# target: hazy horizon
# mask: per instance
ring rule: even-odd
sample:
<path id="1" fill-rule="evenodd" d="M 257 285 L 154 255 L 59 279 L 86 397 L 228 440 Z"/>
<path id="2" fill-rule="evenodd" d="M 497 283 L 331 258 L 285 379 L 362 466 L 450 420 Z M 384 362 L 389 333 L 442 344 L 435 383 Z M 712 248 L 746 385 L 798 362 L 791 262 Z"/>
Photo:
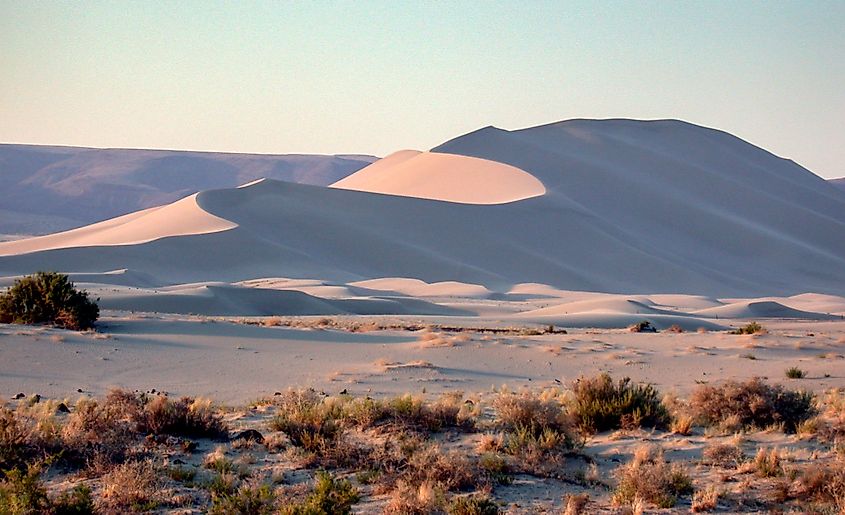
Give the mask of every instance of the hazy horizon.
<path id="1" fill-rule="evenodd" d="M 364 154 L 382 156 L 404 148 L 426 149 L 489 124 L 511 130 L 573 118 L 677 119 L 726 131 L 828 178 L 845 176 L 845 87 L 844 3 L 836 1 L 715 3 L 677 2 L 536 2 L 528 6 L 506 3 L 394 4 L 385 2 L 282 4 L 259 2 L 227 4 L 145 2 L 136 4 L 24 2 L 0 0 L 0 120 L 0 142 L 23 144 L 275 154 Z"/>

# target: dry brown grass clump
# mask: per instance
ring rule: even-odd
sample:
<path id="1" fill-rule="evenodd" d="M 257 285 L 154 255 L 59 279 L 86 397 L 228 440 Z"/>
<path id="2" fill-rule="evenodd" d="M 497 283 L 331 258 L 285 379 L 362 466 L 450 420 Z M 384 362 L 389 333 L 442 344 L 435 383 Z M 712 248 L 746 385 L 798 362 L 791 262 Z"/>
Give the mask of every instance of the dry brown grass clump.
<path id="1" fill-rule="evenodd" d="M 725 468 L 735 468 L 745 461 L 745 455 L 742 449 L 737 445 L 733 443 L 717 443 L 707 446 L 703 451 L 702 456 L 705 463 L 709 465 Z"/>
<path id="2" fill-rule="evenodd" d="M 811 465 L 803 470 L 798 481 L 800 491 L 795 497 L 806 499 L 832 507 L 836 513 L 845 513 L 845 461 L 840 459 L 826 465 Z"/>
<path id="3" fill-rule="evenodd" d="M 163 396 L 158 396 L 148 400 L 144 399 L 137 412 L 133 412 L 133 419 L 141 432 L 157 435 L 163 434 L 190 437 L 222 438 L 228 435 L 228 427 L 223 421 L 221 416 L 214 410 L 209 400 L 183 397 L 175 401 Z"/>
<path id="4" fill-rule="evenodd" d="M 630 504 L 640 499 L 653 504 L 661 508 L 669 508 L 675 505 L 679 496 L 692 493 L 692 480 L 684 468 L 680 465 L 667 463 L 664 458 L 662 450 L 656 446 L 648 446 L 644 445 L 637 449 L 631 462 L 620 466 L 616 472 L 618 483 L 612 498 L 616 505 Z"/>
<path id="5" fill-rule="evenodd" d="M 695 513 L 714 511 L 718 506 L 718 501 L 721 495 L 714 485 L 709 485 L 703 490 L 696 490 L 693 495 L 691 511 Z"/>
<path id="6" fill-rule="evenodd" d="M 156 508 L 161 500 L 158 494 L 160 479 L 154 466 L 150 461 L 133 461 L 116 466 L 102 477 L 102 488 L 100 497 L 99 508 L 106 512 L 147 511 Z"/>
<path id="7" fill-rule="evenodd" d="M 737 424 L 743 428 L 763 428 L 778 424 L 782 424 L 785 431 L 793 433 L 801 422 L 815 415 L 814 395 L 808 392 L 787 390 L 780 385 L 769 385 L 759 378 L 754 378 L 745 382 L 728 381 L 719 386 L 702 385 L 694 391 L 690 400 L 690 407 L 695 418 L 702 424 L 715 426 L 729 422 Z"/>

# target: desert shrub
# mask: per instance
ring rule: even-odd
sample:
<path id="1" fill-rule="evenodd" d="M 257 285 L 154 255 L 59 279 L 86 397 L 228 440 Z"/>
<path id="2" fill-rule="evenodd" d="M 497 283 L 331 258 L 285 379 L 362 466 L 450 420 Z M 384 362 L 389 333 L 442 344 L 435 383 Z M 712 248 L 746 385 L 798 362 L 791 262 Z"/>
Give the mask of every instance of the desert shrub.
<path id="1" fill-rule="evenodd" d="M 489 482 L 500 485 L 507 485 L 513 483 L 513 477 L 511 474 L 511 468 L 506 460 L 501 456 L 495 453 L 488 452 L 481 455 L 479 459 L 479 466 L 484 475 L 486 475 Z"/>
<path id="2" fill-rule="evenodd" d="M 679 496 L 692 493 L 692 480 L 684 468 L 676 464 L 670 464 L 665 461 L 662 450 L 655 446 L 643 446 L 638 448 L 631 462 L 620 466 L 616 472 L 618 483 L 613 495 L 614 504 L 628 504 L 634 502 L 638 498 L 654 504 L 661 508 L 669 508 L 675 505 Z"/>
<path id="3" fill-rule="evenodd" d="M 6 472 L 5 477 L 0 483 L 0 513 L 15 515 L 46 513 L 50 507 L 50 502 L 45 488 L 40 478 L 41 468 L 37 465 L 31 465 L 26 471 L 19 469 L 13 469 Z"/>
<path id="4" fill-rule="evenodd" d="M 145 511 L 155 508 L 160 502 L 158 489 L 159 479 L 154 466 L 150 461 L 132 461 L 116 466 L 102 477 L 101 506 L 105 511 Z"/>
<path id="5" fill-rule="evenodd" d="M 731 332 L 733 334 L 737 334 L 741 335 L 746 334 L 746 335 L 761 334 L 765 333 L 766 331 L 764 327 L 755 321 L 753 321 L 744 326 L 737 329 Z"/>
<path id="6" fill-rule="evenodd" d="M 806 377 L 806 372 L 799 368 L 794 366 L 789 368 L 785 371 L 786 377 L 792 379 L 801 379 Z"/>
<path id="7" fill-rule="evenodd" d="M 645 332 L 651 332 L 653 333 L 658 331 L 648 320 L 643 320 L 628 327 L 628 331 L 633 332 L 640 333 Z"/>
<path id="8" fill-rule="evenodd" d="M 782 424 L 786 432 L 794 432 L 798 424 L 816 414 L 813 393 L 787 390 L 780 385 L 769 385 L 757 377 L 745 382 L 729 381 L 719 386 L 703 385 L 697 388 L 693 393 L 690 400 L 690 407 L 695 418 L 704 425 L 718 425 L 727 421 L 734 421 L 742 427 L 749 428 L 754 427 L 761 428 L 777 424 Z"/>
<path id="9" fill-rule="evenodd" d="M 681 326 L 677 324 L 673 324 L 673 325 L 669 327 L 666 331 L 672 333 L 683 333 L 685 332 L 683 328 Z"/>
<path id="10" fill-rule="evenodd" d="M 11 470 L 5 473 L 5 478 L 0 481 L 0 513 L 7 515 L 16 515 L 20 514 L 83 515 L 94 513 L 94 507 L 90 488 L 85 485 L 79 485 L 63 492 L 53 500 L 48 497 L 46 489 L 41 479 L 42 463 L 34 463 L 25 470 L 19 469 Z"/>
<path id="11" fill-rule="evenodd" d="M 89 299 L 86 291 L 77 291 L 66 275 L 53 272 L 39 272 L 15 281 L 15 284 L 0 296 L 0 322 L 5 323 L 36 324 L 50 324 L 69 329 L 80 330 L 91 328 L 99 315 L 98 305 Z"/>
<path id="12" fill-rule="evenodd" d="M 718 505 L 718 502 L 720 495 L 719 491 L 712 485 L 710 485 L 703 490 L 696 490 L 693 495 L 691 510 L 693 513 L 708 512 L 716 509 Z"/>
<path id="13" fill-rule="evenodd" d="M 776 448 L 768 449 L 761 447 L 755 456 L 753 463 L 758 475 L 765 478 L 776 477 L 783 474 L 783 470 L 781 454 Z"/>
<path id="14" fill-rule="evenodd" d="M 500 511 L 498 505 L 487 496 L 477 495 L 458 497 L 448 504 L 447 511 L 448 515 L 497 515 Z"/>
<path id="15" fill-rule="evenodd" d="M 745 454 L 738 445 L 730 443 L 716 443 L 708 446 L 704 449 L 702 455 L 704 462 L 710 465 L 726 468 L 732 468 L 741 464 L 745 459 Z"/>
<path id="16" fill-rule="evenodd" d="M 283 515 L 345 515 L 350 514 L 352 505 L 358 502 L 359 494 L 356 488 L 347 480 L 338 480 L 328 472 L 320 471 L 317 475 L 314 489 L 303 502 L 286 506 L 279 512 Z"/>
<path id="17" fill-rule="evenodd" d="M 149 400 L 144 399 L 142 407 L 131 415 L 139 431 L 150 434 L 157 435 L 163 434 L 192 437 L 205 437 L 218 438 L 225 437 L 228 433 L 228 428 L 220 415 L 216 413 L 208 401 L 187 397 L 183 397 L 177 400 L 172 400 L 164 396 L 157 396 Z"/>
<path id="18" fill-rule="evenodd" d="M 95 506 L 92 497 L 90 488 L 86 485 L 78 485 L 73 488 L 62 492 L 56 499 L 52 501 L 52 507 L 51 511 L 52 515 L 87 515 L 95 513 Z"/>
<path id="19" fill-rule="evenodd" d="M 271 488 L 267 485 L 244 484 L 233 493 L 214 496 L 209 513 L 213 515 L 271 515 L 276 513 L 276 496 Z"/>
<path id="20" fill-rule="evenodd" d="M 17 416 L 15 412 L 6 408 L 0 408 L 0 472 L 12 469 L 24 468 L 36 451 L 30 440 L 30 430 Z"/>
<path id="21" fill-rule="evenodd" d="M 832 505 L 835 513 L 845 513 L 845 461 L 839 460 L 826 465 L 812 465 L 801 472 L 798 482 L 801 490 L 799 497 L 807 498 L 820 503 Z"/>
<path id="22" fill-rule="evenodd" d="M 572 421 L 555 398 L 547 398 L 534 392 L 523 392 L 519 393 L 501 393 L 493 400 L 493 406 L 496 411 L 496 423 L 503 433 L 499 440 L 489 450 L 497 450 L 518 458 L 515 466 L 522 471 L 546 476 L 560 466 L 565 454 L 579 447 L 581 443 L 574 430 Z"/>
<path id="23" fill-rule="evenodd" d="M 613 429 L 645 426 L 652 427 L 665 428 L 670 421 L 668 410 L 661 404 L 659 392 L 650 385 L 632 385 L 629 378 L 624 378 L 615 383 L 607 373 L 591 378 L 580 378 L 572 384 L 573 398 L 570 404 L 570 411 L 582 432 L 591 433 Z"/>
<path id="24" fill-rule="evenodd" d="M 426 515 L 434 513 L 442 513 L 442 508 L 445 503 L 445 493 L 442 487 L 434 483 L 427 482 L 419 485 L 410 484 L 403 481 L 398 481 L 395 488 L 391 493 L 390 499 L 384 510 L 384 514 L 419 515 Z"/>
<path id="25" fill-rule="evenodd" d="M 138 435 L 133 429 L 133 424 L 127 413 L 119 406 L 107 402 L 86 399 L 77 403 L 73 412 L 68 416 L 67 421 L 61 430 L 62 460 L 73 465 L 82 465 L 94 460 L 111 463 L 124 461 L 130 452 L 132 447 L 138 440 Z"/>

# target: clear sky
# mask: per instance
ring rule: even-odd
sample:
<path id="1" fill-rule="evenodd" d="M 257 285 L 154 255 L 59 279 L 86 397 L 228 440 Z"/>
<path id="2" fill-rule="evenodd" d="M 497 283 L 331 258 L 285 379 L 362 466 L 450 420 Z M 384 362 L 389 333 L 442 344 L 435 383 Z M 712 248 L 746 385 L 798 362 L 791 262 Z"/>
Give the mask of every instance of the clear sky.
<path id="1" fill-rule="evenodd" d="M 726 130 L 827 177 L 845 176 L 845 1 L 742 1 L 728 0 L 644 2 L 344 1 L 337 2 L 117 1 L 56 2 L 0 0 L 0 142 L 277 153 L 363 153 L 383 155 L 402 148 L 426 149 L 487 124 L 512 129 L 578 117 L 676 118 Z"/>

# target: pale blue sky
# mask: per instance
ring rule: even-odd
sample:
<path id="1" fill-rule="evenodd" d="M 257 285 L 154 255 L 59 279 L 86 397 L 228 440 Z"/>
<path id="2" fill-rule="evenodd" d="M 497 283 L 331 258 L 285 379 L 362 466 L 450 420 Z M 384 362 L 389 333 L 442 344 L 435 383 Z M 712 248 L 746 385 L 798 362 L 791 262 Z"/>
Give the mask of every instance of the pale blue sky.
<path id="1" fill-rule="evenodd" d="M 726 130 L 828 177 L 845 176 L 845 1 L 556 2 L 364 2 L 175 2 L 137 1 L 36 2 L 0 0 L 0 142 L 277 153 L 366 153 L 383 155 L 402 148 L 425 149 L 487 124 L 512 129 L 577 117 L 677 118 Z"/>

